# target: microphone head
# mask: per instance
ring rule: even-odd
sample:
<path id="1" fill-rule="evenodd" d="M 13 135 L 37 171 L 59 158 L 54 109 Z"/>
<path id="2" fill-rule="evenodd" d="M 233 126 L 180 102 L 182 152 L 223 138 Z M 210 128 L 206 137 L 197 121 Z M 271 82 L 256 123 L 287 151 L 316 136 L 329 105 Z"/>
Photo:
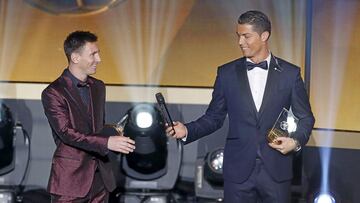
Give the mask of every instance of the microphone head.
<path id="1" fill-rule="evenodd" d="M 156 99 L 159 104 L 164 104 L 165 102 L 165 100 L 162 94 L 160 92 L 155 94 Z"/>

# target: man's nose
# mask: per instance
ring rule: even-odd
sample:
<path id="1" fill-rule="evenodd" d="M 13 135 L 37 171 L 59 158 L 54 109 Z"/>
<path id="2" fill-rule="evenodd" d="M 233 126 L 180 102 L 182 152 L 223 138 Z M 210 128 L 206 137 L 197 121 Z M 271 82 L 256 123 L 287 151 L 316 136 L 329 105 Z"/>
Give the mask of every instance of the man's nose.
<path id="1" fill-rule="evenodd" d="M 238 42 L 239 45 L 243 45 L 244 43 L 244 38 L 243 37 L 239 37 Z"/>

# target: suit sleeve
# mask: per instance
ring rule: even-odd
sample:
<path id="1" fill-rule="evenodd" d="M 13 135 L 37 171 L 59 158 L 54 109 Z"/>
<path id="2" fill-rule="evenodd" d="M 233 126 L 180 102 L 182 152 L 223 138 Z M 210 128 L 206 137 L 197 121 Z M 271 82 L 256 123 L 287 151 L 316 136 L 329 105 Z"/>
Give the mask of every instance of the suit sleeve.
<path id="1" fill-rule="evenodd" d="M 100 136 L 96 134 L 84 134 L 73 128 L 71 121 L 69 109 L 65 99 L 61 95 L 59 92 L 52 88 L 47 88 L 42 94 L 42 101 L 45 113 L 51 127 L 61 141 L 66 144 L 74 147 L 82 149 L 86 151 L 92 151 L 104 156 L 108 153 L 107 144 L 108 138 Z"/>
<path id="2" fill-rule="evenodd" d="M 220 73 L 221 68 L 218 68 L 216 80 L 215 79 L 214 89 L 212 95 L 212 99 L 207 109 L 205 114 L 195 121 L 186 124 L 188 131 L 188 136 L 186 140 L 185 144 L 192 142 L 202 137 L 210 134 L 218 129 L 222 127 L 224 121 L 227 114 L 227 110 L 226 101 L 224 94 Z"/>
<path id="3" fill-rule="evenodd" d="M 299 121 L 296 132 L 294 134 L 294 138 L 295 138 L 300 142 L 301 146 L 305 146 L 308 141 L 313 127 L 315 122 L 315 119 L 311 110 L 311 109 L 308 96 L 305 89 L 303 81 L 301 78 L 300 74 L 300 70 L 298 70 L 296 76 L 295 84 L 294 85 L 292 89 L 291 100 L 291 108 L 294 114 L 299 120 Z"/>

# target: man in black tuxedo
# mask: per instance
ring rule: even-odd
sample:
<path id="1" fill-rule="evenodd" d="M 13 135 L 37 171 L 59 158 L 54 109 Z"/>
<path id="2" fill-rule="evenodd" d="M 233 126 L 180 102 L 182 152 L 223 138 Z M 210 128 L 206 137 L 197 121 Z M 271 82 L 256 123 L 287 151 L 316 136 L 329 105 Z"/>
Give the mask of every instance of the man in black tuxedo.
<path id="1" fill-rule="evenodd" d="M 205 114 L 195 121 L 185 124 L 175 122 L 175 133 L 168 127 L 167 134 L 184 140 L 186 144 L 212 133 L 221 127 L 226 116 L 229 116 L 229 130 L 225 145 L 223 174 L 224 178 L 224 199 L 226 203 L 252 202 L 275 203 L 290 203 L 290 188 L 292 176 L 292 155 L 307 143 L 315 121 L 311 109 L 309 101 L 300 72 L 300 68 L 273 55 L 269 49 L 268 42 L 271 32 L 271 24 L 267 16 L 259 11 L 248 11 L 239 16 L 237 28 L 238 42 L 243 53 L 243 57 L 235 60 L 219 67 L 218 70 L 211 101 Z M 299 120 L 296 132 L 292 137 L 280 137 L 272 143 L 268 143 L 266 137 L 283 108 L 291 108 L 293 113 Z"/>

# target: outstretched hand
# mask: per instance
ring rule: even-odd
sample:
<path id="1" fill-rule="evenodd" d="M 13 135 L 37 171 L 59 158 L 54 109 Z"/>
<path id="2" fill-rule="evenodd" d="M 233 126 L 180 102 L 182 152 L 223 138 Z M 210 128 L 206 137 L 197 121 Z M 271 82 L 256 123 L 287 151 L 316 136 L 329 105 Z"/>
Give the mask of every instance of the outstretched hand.
<path id="1" fill-rule="evenodd" d="M 130 154 L 129 153 L 134 151 L 135 147 L 135 141 L 129 138 L 130 137 L 120 136 L 110 136 L 108 140 L 107 146 L 109 150 L 110 150 L 126 154 Z"/>
<path id="2" fill-rule="evenodd" d="M 173 128 L 170 126 L 166 124 L 166 132 L 167 136 L 169 136 L 177 139 L 181 139 L 187 136 L 187 129 L 185 125 L 183 123 L 176 121 L 177 122 L 173 122 Z"/>

